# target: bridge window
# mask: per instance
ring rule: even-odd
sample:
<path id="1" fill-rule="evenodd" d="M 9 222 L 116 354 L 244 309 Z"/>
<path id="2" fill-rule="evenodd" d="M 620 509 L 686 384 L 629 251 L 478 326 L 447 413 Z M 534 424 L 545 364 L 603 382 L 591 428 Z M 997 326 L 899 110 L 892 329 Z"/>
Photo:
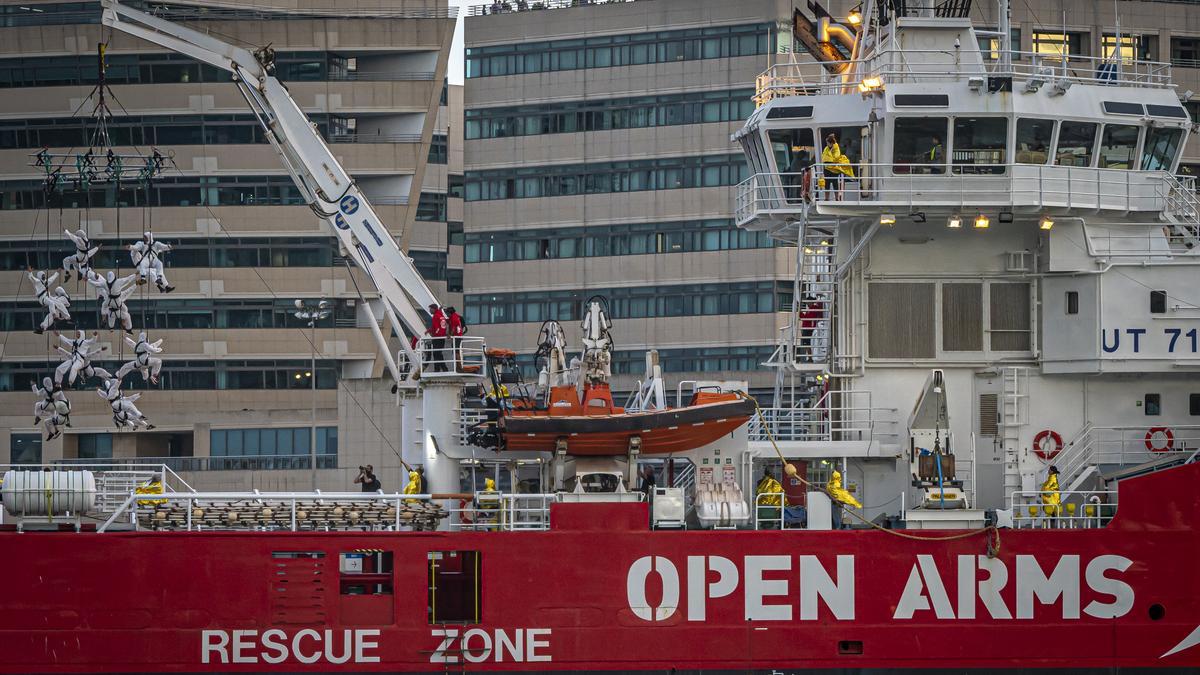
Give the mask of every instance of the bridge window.
<path id="1" fill-rule="evenodd" d="M 1200 394 L 1196 393 L 1191 393 L 1189 396 L 1189 416 L 1200 416 Z"/>
<path id="2" fill-rule="evenodd" d="M 947 139 L 948 119 L 944 117 L 924 117 L 920 118 L 896 118 L 894 125 L 894 146 L 893 150 L 894 172 L 898 174 L 916 173 L 927 174 L 939 174 L 944 172 L 945 156 L 945 146 Z"/>
<path id="3" fill-rule="evenodd" d="M 1137 148 L 1140 132 L 1140 127 L 1133 125 L 1121 125 L 1109 124 L 1104 127 L 1099 160 L 1101 168 L 1126 169 L 1133 168 L 1133 161 Z"/>
<path id="4" fill-rule="evenodd" d="M 1091 166 L 1095 146 L 1097 123 L 1067 121 L 1062 123 L 1060 129 L 1055 163 L 1061 166 L 1084 167 Z"/>
<path id="5" fill-rule="evenodd" d="M 836 137 L 841 151 L 849 160 L 852 165 L 858 165 L 862 160 L 862 150 L 866 126 L 847 126 L 845 127 L 824 127 L 820 129 L 820 139 L 823 147 L 824 140 L 831 132 Z M 859 175 L 858 167 L 855 167 L 855 176 Z"/>
<path id="6" fill-rule="evenodd" d="M 1018 119 L 1016 133 L 1016 149 L 1015 162 L 1025 164 L 1046 164 L 1049 156 L 1054 126 L 1054 121 L 1041 119 Z"/>
<path id="7" fill-rule="evenodd" d="M 1006 162 L 1007 135 L 1007 118 L 971 118 L 955 118 L 954 125 L 953 160 L 955 173 L 977 174 L 986 173 L 991 174 L 1004 172 L 1003 166 Z"/>
<path id="8" fill-rule="evenodd" d="M 777 129 L 767 131 L 778 172 L 781 173 L 798 173 L 815 163 L 815 149 L 812 129 Z"/>
<path id="9" fill-rule="evenodd" d="M 1079 314 L 1079 293 L 1076 291 L 1066 291 L 1066 314 L 1070 315 Z"/>
<path id="10" fill-rule="evenodd" d="M 1142 155 L 1141 170 L 1158 171 L 1167 171 L 1171 169 L 1179 149 L 1182 134 L 1182 130 L 1177 128 L 1150 128 Z"/>

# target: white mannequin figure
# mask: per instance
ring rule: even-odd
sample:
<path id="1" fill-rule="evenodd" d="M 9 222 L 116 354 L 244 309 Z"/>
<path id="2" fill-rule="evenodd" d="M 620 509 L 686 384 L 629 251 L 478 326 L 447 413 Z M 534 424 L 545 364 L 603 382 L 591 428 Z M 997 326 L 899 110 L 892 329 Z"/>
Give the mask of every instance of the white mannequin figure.
<path id="1" fill-rule="evenodd" d="M 161 338 L 153 343 L 149 342 L 145 332 L 140 332 L 136 341 L 126 335 L 124 341 L 134 349 L 134 359 L 122 365 L 116 374 L 116 379 L 121 380 L 128 374 L 136 370 L 140 371 L 144 379 L 153 384 L 158 384 L 158 376 L 162 366 L 162 359 L 153 355 L 163 352 L 161 346 L 163 340 Z"/>
<path id="2" fill-rule="evenodd" d="M 100 247 L 99 243 L 93 246 L 86 232 L 82 229 L 78 229 L 73 233 L 66 229 L 65 234 L 74 244 L 77 252 L 64 258 L 62 262 L 62 268 L 64 272 L 64 283 L 70 280 L 72 271 L 76 272 L 81 278 L 87 278 L 89 272 L 92 268 L 91 262 Z"/>
<path id="3" fill-rule="evenodd" d="M 40 296 L 40 302 L 46 309 L 46 316 L 40 325 L 33 331 L 37 334 L 42 334 L 47 330 L 53 327 L 57 321 L 71 321 L 71 316 L 68 310 L 70 306 L 70 297 L 62 286 L 58 286 L 53 293 L 47 293 Z"/>
<path id="4" fill-rule="evenodd" d="M 140 398 L 140 393 L 135 393 L 129 396 L 124 396 L 120 388 L 120 380 L 113 378 L 105 379 L 103 386 L 97 389 L 98 394 L 109 402 L 114 423 L 119 428 L 131 428 L 136 430 L 140 426 L 149 429 L 154 428 L 136 406 L 135 402 Z"/>
<path id="5" fill-rule="evenodd" d="M 144 232 L 142 239 L 129 246 L 132 261 L 136 269 L 138 283 L 153 282 L 161 292 L 170 293 L 175 287 L 170 286 L 165 276 L 164 266 L 161 259 L 163 253 L 170 251 L 172 247 L 168 244 L 156 241 L 151 232 Z"/>
<path id="6" fill-rule="evenodd" d="M 98 377 L 105 379 L 113 377 L 105 369 L 92 366 L 91 361 L 92 357 L 108 348 L 99 345 L 96 332 L 90 338 L 80 329 L 76 338 L 72 339 L 60 334 L 58 338 L 64 344 L 55 346 L 57 350 L 66 355 L 66 359 L 56 368 L 54 381 L 55 385 L 61 387 L 65 377 L 69 386 L 73 385 L 78 375 L 83 372 L 85 378 Z"/>
<path id="7" fill-rule="evenodd" d="M 126 333 L 132 333 L 132 320 L 126 304 L 128 299 L 136 288 L 136 278 L 133 274 L 118 279 L 113 271 L 109 271 L 104 277 L 94 272 L 88 276 L 88 283 L 97 288 L 98 297 L 103 325 L 112 330 L 119 324 Z"/>

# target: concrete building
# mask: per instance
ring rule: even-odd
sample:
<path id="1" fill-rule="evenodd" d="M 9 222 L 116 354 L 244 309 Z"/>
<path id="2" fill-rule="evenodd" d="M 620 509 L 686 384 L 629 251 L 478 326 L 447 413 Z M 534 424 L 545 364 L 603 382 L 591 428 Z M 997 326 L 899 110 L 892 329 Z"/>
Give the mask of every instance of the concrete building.
<path id="1" fill-rule="evenodd" d="M 99 2 L 22 4 L 3 1 L 0 11 L 0 194 L 0 298 L 0 463 L 75 461 L 165 461 L 197 488 L 308 488 L 311 428 L 315 427 L 319 487 L 348 490 L 360 464 L 373 463 L 387 488 L 401 488 L 398 408 L 361 308 L 364 301 L 378 302 L 369 279 L 348 267 L 325 223 L 308 209 L 228 75 L 101 26 Z M 449 217 L 461 222 L 461 203 L 446 198 L 453 169 L 446 130 L 454 131 L 444 81 L 455 13 L 444 0 L 360 1 L 301 0 L 294 3 L 244 2 L 215 9 L 180 4 L 156 11 L 242 46 L 273 46 L 277 73 L 373 202 L 381 217 L 441 295 L 456 292 L 461 280 L 447 268 Z M 52 335 L 31 332 L 44 313 L 34 300 L 24 268 L 55 269 L 72 250 L 62 231 L 81 228 L 102 245 L 95 267 L 129 274 L 131 258 L 122 248 L 147 230 L 176 248 L 164 257 L 174 292 L 164 296 L 147 284 L 129 301 L 135 329 L 164 340 L 166 363 L 159 386 L 143 385 L 136 373 L 126 380 L 143 395 L 138 405 L 156 426 L 152 431 L 114 432 L 107 404 L 90 385 L 71 391 L 73 427 L 61 438 L 44 444 L 33 422 L 30 384 L 51 373 L 58 360 Z M 169 159 L 167 170 L 145 190 L 71 189 L 43 194 L 43 170 L 31 165 L 31 155 L 44 147 L 68 156 L 87 147 L 95 128 L 88 96 L 97 82 L 97 43 L 106 40 L 111 139 L 121 153 L 159 151 Z M 99 326 L 94 295 L 76 278 L 62 285 L 71 293 L 74 326 L 91 330 Z M 292 315 L 294 300 L 329 300 L 333 311 L 313 329 Z M 100 365 L 115 368 L 132 353 L 117 330 L 99 333 L 108 351 Z"/>
<path id="2" fill-rule="evenodd" d="M 775 381 L 773 373 L 759 366 L 771 353 L 791 305 L 795 248 L 775 246 L 766 236 L 735 230 L 731 219 L 733 187 L 748 171 L 729 136 L 750 112 L 756 76 L 785 52 L 805 50 L 792 36 L 793 5 L 807 12 L 806 3 L 777 0 L 644 0 L 601 2 L 553 1 L 501 2 L 474 8 L 466 20 L 465 285 L 467 316 L 492 342 L 531 352 L 540 322 L 551 317 L 565 322 L 569 341 L 577 342 L 580 303 L 596 293 L 609 297 L 615 322 L 617 389 L 629 389 L 641 372 L 645 347 L 657 346 L 666 370 L 675 379 L 742 379 L 762 393 Z M 1200 91 L 1200 18 L 1187 2 L 1120 2 L 1120 43 L 1112 2 L 1013 3 L 1013 50 L 1108 55 L 1120 45 L 1126 56 L 1174 63 L 1179 90 Z M 996 29 L 996 3 L 975 3 L 972 15 L 979 26 Z M 833 2 L 829 10 L 844 17 L 856 2 Z M 1195 143 L 1187 156 L 1200 161 Z M 1200 103 L 1188 104 L 1195 119 Z"/>
<path id="3" fill-rule="evenodd" d="M 629 390 L 644 371 L 644 349 L 654 345 L 670 378 L 748 380 L 754 389 L 770 388 L 774 375 L 757 367 L 770 355 L 790 302 L 794 248 L 776 247 L 766 235 L 737 230 L 731 217 L 733 186 L 748 176 L 745 161 L 728 137 L 753 110 L 754 81 L 778 50 L 790 51 L 792 1 L 648 0 L 618 3 L 520 3 L 530 11 L 496 11 L 494 6 L 476 7 L 466 20 L 465 303 L 474 332 L 524 353 L 531 353 L 542 320 L 562 320 L 572 347 L 578 344 L 580 307 L 595 294 L 607 297 L 614 321 L 616 389 Z"/>

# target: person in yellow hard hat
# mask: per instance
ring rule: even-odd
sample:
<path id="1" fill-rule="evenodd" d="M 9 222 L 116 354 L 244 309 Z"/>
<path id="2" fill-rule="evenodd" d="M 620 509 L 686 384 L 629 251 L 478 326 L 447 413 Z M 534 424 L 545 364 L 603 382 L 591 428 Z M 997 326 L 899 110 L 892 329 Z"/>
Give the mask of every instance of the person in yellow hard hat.
<path id="1" fill-rule="evenodd" d="M 842 475 L 835 467 L 826 485 L 826 490 L 835 505 L 832 513 L 834 529 L 843 529 L 843 508 L 848 507 L 861 508 L 862 504 L 848 491 L 842 487 Z"/>
<path id="2" fill-rule="evenodd" d="M 766 468 L 762 477 L 756 487 L 755 512 L 757 520 L 765 521 L 769 523 L 777 521 L 781 518 L 783 502 L 783 487 L 775 478 L 771 469 Z"/>
<path id="3" fill-rule="evenodd" d="M 1061 508 L 1061 495 L 1058 476 L 1060 471 L 1053 465 L 1049 467 L 1047 480 L 1041 485 L 1041 499 L 1043 503 L 1043 509 L 1045 513 L 1049 518 L 1051 527 L 1056 526 L 1056 522 Z"/>
<path id="4" fill-rule="evenodd" d="M 495 481 L 491 478 L 485 478 L 484 489 L 475 495 L 475 506 L 477 513 L 477 522 L 487 525 L 483 529 L 495 530 L 499 519 L 501 492 L 496 488 Z"/>

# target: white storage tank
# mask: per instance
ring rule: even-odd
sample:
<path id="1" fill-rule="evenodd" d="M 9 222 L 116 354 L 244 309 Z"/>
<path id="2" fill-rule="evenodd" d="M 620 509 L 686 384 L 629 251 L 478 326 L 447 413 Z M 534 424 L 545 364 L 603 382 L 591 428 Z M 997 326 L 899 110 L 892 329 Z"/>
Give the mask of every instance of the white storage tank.
<path id="1" fill-rule="evenodd" d="M 66 471 L 10 470 L 3 475 L 3 485 L 0 492 L 5 510 L 13 516 L 36 516 L 74 514 L 85 514 L 95 510 L 96 484 L 92 471 Z"/>

